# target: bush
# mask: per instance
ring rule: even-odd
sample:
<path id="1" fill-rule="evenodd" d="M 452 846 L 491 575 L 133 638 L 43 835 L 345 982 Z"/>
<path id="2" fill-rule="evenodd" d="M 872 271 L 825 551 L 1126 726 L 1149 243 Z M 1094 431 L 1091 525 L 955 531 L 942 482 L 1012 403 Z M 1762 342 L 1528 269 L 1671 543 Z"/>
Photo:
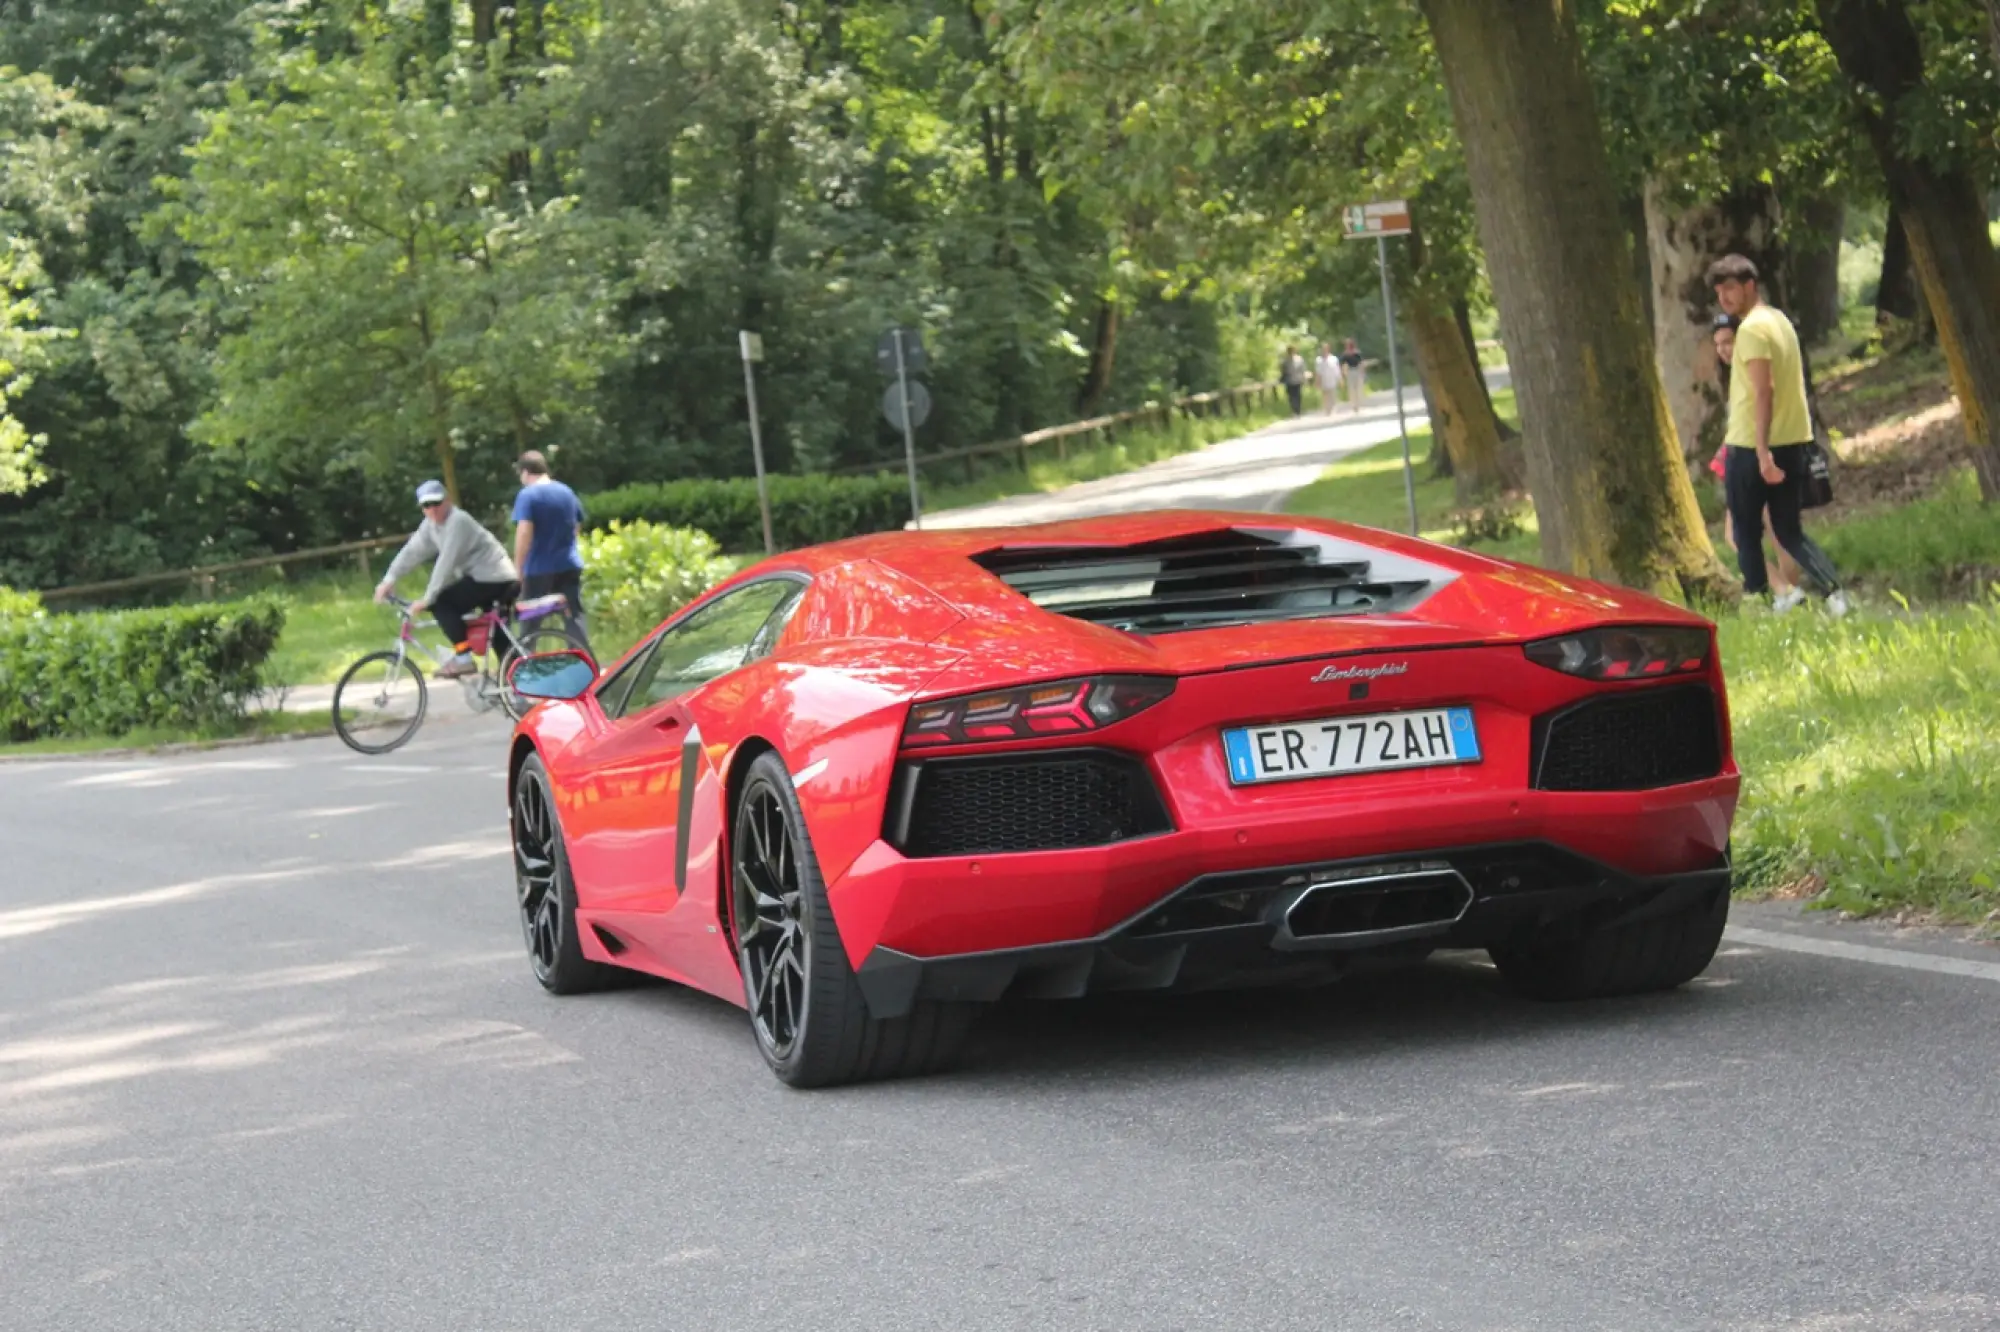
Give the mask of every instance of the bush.
<path id="1" fill-rule="evenodd" d="M 779 549 L 791 549 L 873 532 L 899 529 L 910 519 L 907 480 L 900 476 L 843 477 L 775 475 L 768 478 L 774 540 Z M 605 528 L 615 522 L 643 521 L 709 533 L 725 552 L 763 552 L 763 537 L 755 478 L 681 480 L 631 485 L 587 497 L 585 503 L 593 528 Z"/>
<path id="2" fill-rule="evenodd" d="M 0 584 L 0 622 L 16 619 L 40 618 L 44 613 L 39 596 L 32 591 L 21 591 Z"/>
<path id="3" fill-rule="evenodd" d="M 602 647 L 623 647 L 728 576 L 732 566 L 721 557 L 717 543 L 705 532 L 638 521 L 613 520 L 607 530 L 589 532 L 582 540 L 586 607 L 590 613 L 593 637 Z"/>
<path id="4" fill-rule="evenodd" d="M 195 730 L 239 720 L 259 687 L 261 668 L 276 644 L 285 619 L 282 606 L 254 602 L 133 611 L 0 619 L 0 736 L 13 743 L 49 737 L 116 736 L 139 728 Z"/>

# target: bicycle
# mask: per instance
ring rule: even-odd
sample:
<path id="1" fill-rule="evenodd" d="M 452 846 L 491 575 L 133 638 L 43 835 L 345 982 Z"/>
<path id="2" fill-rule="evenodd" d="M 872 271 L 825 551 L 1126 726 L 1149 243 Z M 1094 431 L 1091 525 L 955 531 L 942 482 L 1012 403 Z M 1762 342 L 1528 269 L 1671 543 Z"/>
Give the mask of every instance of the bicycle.
<path id="1" fill-rule="evenodd" d="M 417 622 L 411 613 L 412 602 L 392 596 L 386 599 L 399 612 L 400 624 L 395 648 L 365 655 L 350 666 L 335 687 L 332 705 L 334 730 L 347 745 L 364 754 L 385 754 L 407 743 L 422 725 L 428 711 L 428 682 L 415 657 L 420 654 L 439 667 L 455 654 L 450 645 L 435 648 L 418 637 L 419 630 L 436 627 L 434 621 Z M 588 651 L 585 643 L 565 626 L 550 622 L 551 615 L 566 618 L 566 599 L 556 593 L 492 609 L 467 622 L 468 650 L 478 663 L 478 672 L 457 678 L 473 711 L 483 713 L 499 708 L 516 720 L 532 705 L 506 687 L 508 671 L 516 657 L 560 650 Z"/>

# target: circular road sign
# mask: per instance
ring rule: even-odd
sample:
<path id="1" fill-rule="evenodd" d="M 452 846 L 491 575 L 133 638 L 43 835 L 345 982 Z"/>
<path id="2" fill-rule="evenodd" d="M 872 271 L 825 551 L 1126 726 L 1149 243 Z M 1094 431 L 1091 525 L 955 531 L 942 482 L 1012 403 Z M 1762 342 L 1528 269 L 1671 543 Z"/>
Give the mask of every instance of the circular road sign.
<path id="1" fill-rule="evenodd" d="M 928 418 L 932 405 L 931 398 L 924 384 L 911 380 L 907 385 L 910 419 L 909 428 L 914 429 L 922 425 Z M 885 416 L 890 424 L 899 430 L 904 429 L 902 385 L 891 383 L 884 392 L 881 405 Z"/>

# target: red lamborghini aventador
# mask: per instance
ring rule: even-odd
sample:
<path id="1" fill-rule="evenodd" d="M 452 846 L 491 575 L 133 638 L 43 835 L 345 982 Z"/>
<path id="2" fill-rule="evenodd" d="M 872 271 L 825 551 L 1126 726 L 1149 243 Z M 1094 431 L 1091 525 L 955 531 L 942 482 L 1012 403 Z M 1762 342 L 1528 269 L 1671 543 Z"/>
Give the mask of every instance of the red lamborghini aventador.
<path id="1" fill-rule="evenodd" d="M 1708 966 L 1728 913 L 1729 836 L 1739 782 L 1711 625 L 1655 598 L 1365 528 L 1269 515 L 1167 512 L 1028 528 L 883 534 L 802 550 L 757 564 L 674 617 L 606 672 L 576 653 L 527 659 L 514 683 L 538 699 L 513 739 L 509 788 L 521 918 L 535 977 L 557 994 L 588 989 L 631 967 L 745 1004 L 757 1046 L 780 1079 L 799 1087 L 921 1071 L 948 1059 L 980 1005 L 1013 996 L 1060 998 L 1107 990 L 1320 982 L 1366 960 L 1419 959 L 1437 948 L 1485 948 L 1508 984 L 1536 998 L 1582 998 L 1678 986 Z"/>

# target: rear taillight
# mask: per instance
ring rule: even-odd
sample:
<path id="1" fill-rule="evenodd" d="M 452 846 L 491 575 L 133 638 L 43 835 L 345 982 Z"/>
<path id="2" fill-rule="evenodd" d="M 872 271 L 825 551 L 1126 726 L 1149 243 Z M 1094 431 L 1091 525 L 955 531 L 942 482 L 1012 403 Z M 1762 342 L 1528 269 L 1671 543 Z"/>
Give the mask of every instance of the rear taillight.
<path id="1" fill-rule="evenodd" d="M 1125 719 L 1170 696 L 1175 685 L 1171 679 L 1141 676 L 1113 676 L 1077 679 L 991 691 L 916 704 L 909 713 L 902 739 L 904 749 L 1038 738 L 1095 731 Z"/>
<path id="2" fill-rule="evenodd" d="M 1701 672 L 1707 668 L 1711 642 L 1706 629 L 1674 627 L 1618 627 L 1593 630 L 1527 644 L 1524 650 L 1530 661 L 1564 673 L 1596 680 L 1619 680 L 1656 678 Z"/>

